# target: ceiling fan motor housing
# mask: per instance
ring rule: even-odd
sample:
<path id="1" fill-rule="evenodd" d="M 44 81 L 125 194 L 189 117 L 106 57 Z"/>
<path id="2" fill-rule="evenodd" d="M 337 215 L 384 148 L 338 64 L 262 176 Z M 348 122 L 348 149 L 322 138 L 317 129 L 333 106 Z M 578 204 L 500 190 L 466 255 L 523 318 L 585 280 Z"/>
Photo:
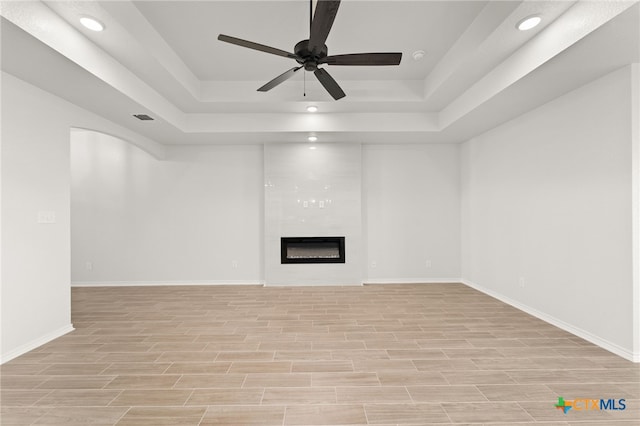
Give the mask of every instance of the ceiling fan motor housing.
<path id="1" fill-rule="evenodd" d="M 323 45 L 322 49 L 317 54 L 309 50 L 309 40 L 307 39 L 301 41 L 296 44 L 294 48 L 294 52 L 297 57 L 296 60 L 299 64 L 303 65 L 306 71 L 314 71 L 317 69 L 318 61 L 328 56 L 328 49 L 326 45 Z"/>

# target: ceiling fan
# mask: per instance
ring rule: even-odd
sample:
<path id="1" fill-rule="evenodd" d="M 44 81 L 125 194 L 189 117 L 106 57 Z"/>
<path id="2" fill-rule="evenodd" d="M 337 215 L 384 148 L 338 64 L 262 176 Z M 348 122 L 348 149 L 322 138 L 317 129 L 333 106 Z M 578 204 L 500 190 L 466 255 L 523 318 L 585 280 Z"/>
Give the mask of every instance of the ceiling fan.
<path id="1" fill-rule="evenodd" d="M 307 71 L 313 71 L 317 79 L 332 97 L 336 100 L 343 98 L 345 94 L 338 84 L 325 69 L 317 67 L 323 64 L 329 65 L 358 66 L 380 66 L 399 65 L 402 57 L 402 53 L 359 53 L 328 56 L 328 50 L 325 42 L 331 29 L 340 5 L 341 1 L 319 0 L 313 13 L 313 0 L 311 0 L 310 17 L 310 34 L 309 39 L 302 40 L 295 45 L 293 53 L 257 43 L 221 34 L 218 36 L 218 40 L 244 47 L 288 58 L 293 59 L 300 65 L 289 70 L 278 76 L 256 90 L 263 92 L 269 91 L 290 78 L 303 67 Z"/>

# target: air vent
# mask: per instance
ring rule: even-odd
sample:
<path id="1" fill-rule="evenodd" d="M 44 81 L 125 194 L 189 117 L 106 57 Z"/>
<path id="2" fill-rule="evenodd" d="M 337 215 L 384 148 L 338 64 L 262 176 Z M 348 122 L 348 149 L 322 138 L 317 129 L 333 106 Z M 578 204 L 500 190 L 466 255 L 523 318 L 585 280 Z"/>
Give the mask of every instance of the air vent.
<path id="1" fill-rule="evenodd" d="M 150 116 L 145 114 L 134 114 L 133 116 L 140 120 L 145 121 L 151 121 L 155 119 Z"/>

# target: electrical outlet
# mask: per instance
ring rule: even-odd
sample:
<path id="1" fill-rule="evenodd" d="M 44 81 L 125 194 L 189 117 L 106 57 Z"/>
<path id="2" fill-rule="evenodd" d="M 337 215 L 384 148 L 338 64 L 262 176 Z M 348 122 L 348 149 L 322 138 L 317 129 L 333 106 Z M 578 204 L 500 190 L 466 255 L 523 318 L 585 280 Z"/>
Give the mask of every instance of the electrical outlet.
<path id="1" fill-rule="evenodd" d="M 525 281 L 524 277 L 520 277 L 519 280 L 519 287 L 521 288 L 525 288 Z"/>
<path id="2" fill-rule="evenodd" d="M 85 264 L 85 268 L 87 271 L 91 271 L 93 270 L 93 266 L 92 262 L 87 261 Z"/>
<path id="3" fill-rule="evenodd" d="M 54 211 L 38 211 L 37 216 L 37 223 L 42 224 L 52 224 L 56 223 L 56 212 Z"/>
<path id="4" fill-rule="evenodd" d="M 425 262 L 425 266 L 428 270 L 429 269 L 432 267 L 432 261 L 430 260 L 426 260 Z"/>
<path id="5" fill-rule="evenodd" d="M 233 261 L 232 262 L 232 268 L 237 269 L 238 267 L 238 262 L 239 261 L 235 260 Z"/>

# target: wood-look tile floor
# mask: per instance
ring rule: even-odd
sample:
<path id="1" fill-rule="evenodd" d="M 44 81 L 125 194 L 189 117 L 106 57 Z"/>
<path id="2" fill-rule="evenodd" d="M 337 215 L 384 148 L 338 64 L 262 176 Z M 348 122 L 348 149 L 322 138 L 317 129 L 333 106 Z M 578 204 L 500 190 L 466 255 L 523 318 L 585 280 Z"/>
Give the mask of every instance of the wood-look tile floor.
<path id="1" fill-rule="evenodd" d="M 1 425 L 7 425 L 360 425 L 491 424 L 604 425 L 640 423 L 640 367 L 461 284 L 430 284 L 351 287 L 297 287 L 277 288 L 246 286 L 78 288 L 72 289 L 72 321 L 77 330 L 1 366 Z M 562 411 L 554 408 L 560 395 L 567 400 L 582 398 L 626 399 L 625 411 Z"/>

